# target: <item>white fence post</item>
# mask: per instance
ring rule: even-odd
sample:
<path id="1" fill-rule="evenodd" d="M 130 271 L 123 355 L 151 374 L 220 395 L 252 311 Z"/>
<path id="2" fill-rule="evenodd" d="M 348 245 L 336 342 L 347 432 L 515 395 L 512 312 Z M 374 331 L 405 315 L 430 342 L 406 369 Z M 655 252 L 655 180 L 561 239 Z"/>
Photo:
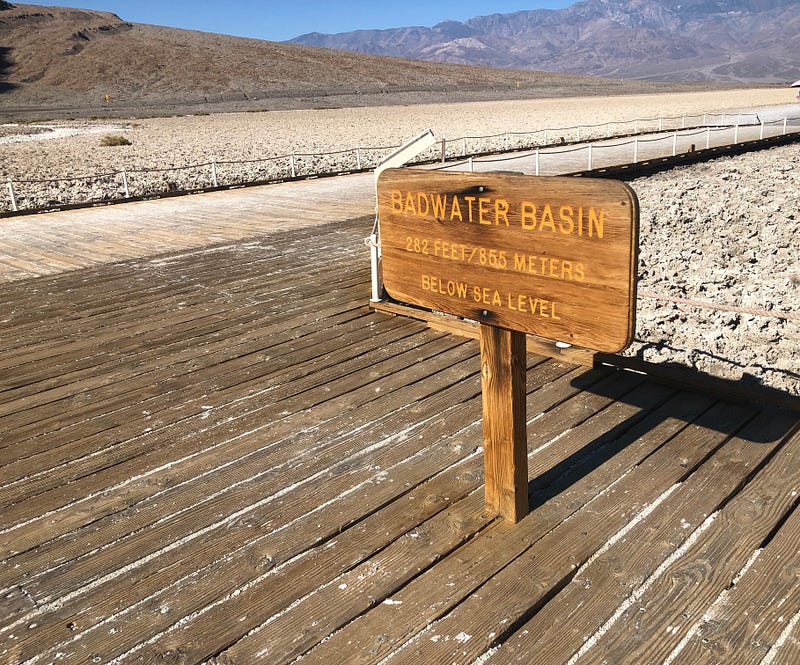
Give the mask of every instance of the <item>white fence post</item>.
<path id="1" fill-rule="evenodd" d="M 216 165 L 215 161 L 212 160 L 211 164 L 212 184 L 214 188 L 218 187 L 218 181 Z"/>
<path id="2" fill-rule="evenodd" d="M 710 144 L 711 128 L 710 126 L 707 127 L 706 138 L 706 149 L 710 149 Z"/>
<path id="3" fill-rule="evenodd" d="M 678 134 L 677 130 L 676 130 L 673 136 L 673 146 L 672 155 L 675 156 L 677 155 L 677 144 Z"/>
<path id="4" fill-rule="evenodd" d="M 537 147 L 535 151 L 535 175 L 538 176 L 540 175 L 540 149 Z"/>
<path id="5" fill-rule="evenodd" d="M 468 160 L 469 168 L 470 173 L 474 172 L 474 161 L 473 157 L 470 156 Z"/>
<path id="6" fill-rule="evenodd" d="M 739 136 L 739 118 L 737 115 L 737 121 L 734 128 L 734 145 L 738 144 Z"/>
<path id="7" fill-rule="evenodd" d="M 593 154 L 593 144 L 589 142 L 588 147 L 588 170 L 592 170 Z"/>
<path id="8" fill-rule="evenodd" d="M 446 139 L 444 134 L 442 134 L 441 145 L 441 163 L 445 163 L 446 161 Z"/>
<path id="9" fill-rule="evenodd" d="M 295 156 L 293 152 L 290 157 L 290 174 L 292 178 L 296 178 L 296 173 Z"/>
<path id="10" fill-rule="evenodd" d="M 130 198 L 130 193 L 128 181 L 126 172 L 124 168 L 121 171 L 121 173 L 123 182 L 124 194 L 126 198 Z"/>
<path id="11" fill-rule="evenodd" d="M 12 211 L 18 211 L 18 208 L 16 200 L 12 181 L 10 177 L 8 179 L 8 189 L 11 201 Z"/>
<path id="12" fill-rule="evenodd" d="M 357 169 L 360 170 L 362 169 L 362 163 L 360 150 L 360 146 L 356 148 Z"/>
<path id="13" fill-rule="evenodd" d="M 638 163 L 638 154 L 639 142 L 638 137 L 634 137 L 634 148 L 633 163 Z"/>

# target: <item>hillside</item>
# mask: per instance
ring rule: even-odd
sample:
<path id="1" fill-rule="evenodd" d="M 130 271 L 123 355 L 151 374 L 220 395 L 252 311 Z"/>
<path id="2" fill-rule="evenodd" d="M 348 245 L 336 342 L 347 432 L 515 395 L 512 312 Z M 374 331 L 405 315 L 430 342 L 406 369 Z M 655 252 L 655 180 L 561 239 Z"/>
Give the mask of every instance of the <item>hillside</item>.
<path id="1" fill-rule="evenodd" d="M 666 81 L 694 81 L 767 84 L 791 82 L 800 77 L 797 37 L 800 33 L 800 17 L 797 0 L 684 0 L 679 3 L 663 0 L 584 0 L 562 10 L 536 10 L 476 17 L 464 22 L 446 21 L 432 27 L 413 26 L 388 30 L 360 31 L 329 35 L 311 33 L 291 40 L 296 43 L 362 52 L 443 62 L 543 70 L 566 73 Z"/>
<path id="2" fill-rule="evenodd" d="M 329 105 L 350 106 L 398 103 L 456 101 L 515 97 L 544 97 L 583 94 L 623 94 L 661 90 L 653 84 L 570 76 L 548 73 L 404 60 L 390 57 L 368 56 L 288 43 L 278 43 L 127 22 L 111 13 L 4 2 L 0 6 L 0 117 L 67 114 L 121 114 L 276 108 L 310 108 Z"/>

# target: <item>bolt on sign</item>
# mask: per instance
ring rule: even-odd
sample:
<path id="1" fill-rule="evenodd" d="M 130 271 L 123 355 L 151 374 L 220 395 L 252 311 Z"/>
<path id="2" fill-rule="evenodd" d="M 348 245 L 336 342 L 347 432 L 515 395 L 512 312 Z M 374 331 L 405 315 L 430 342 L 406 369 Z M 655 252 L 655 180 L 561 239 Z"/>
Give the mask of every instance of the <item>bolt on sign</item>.
<path id="1" fill-rule="evenodd" d="M 382 173 L 377 184 L 384 288 L 396 300 L 564 343 L 610 353 L 619 352 L 630 344 L 634 335 L 638 238 L 638 201 L 632 189 L 620 181 L 571 177 L 540 177 L 495 173 L 434 172 L 420 169 L 389 169 Z"/>

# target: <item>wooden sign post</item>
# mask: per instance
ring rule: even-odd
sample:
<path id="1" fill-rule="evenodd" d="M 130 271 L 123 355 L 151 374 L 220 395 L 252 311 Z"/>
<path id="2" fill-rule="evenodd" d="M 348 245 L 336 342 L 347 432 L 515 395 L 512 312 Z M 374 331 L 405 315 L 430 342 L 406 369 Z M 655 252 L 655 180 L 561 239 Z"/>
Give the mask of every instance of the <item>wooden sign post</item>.
<path id="1" fill-rule="evenodd" d="M 638 240 L 638 202 L 632 189 L 618 181 L 564 177 L 540 177 L 499 174 L 438 172 L 416 169 L 388 169 L 378 179 L 378 203 L 383 282 L 388 293 L 396 300 L 478 321 L 480 325 L 486 501 L 487 507 L 516 522 L 528 513 L 525 398 L 526 334 L 615 354 L 629 345 L 634 334 Z"/>

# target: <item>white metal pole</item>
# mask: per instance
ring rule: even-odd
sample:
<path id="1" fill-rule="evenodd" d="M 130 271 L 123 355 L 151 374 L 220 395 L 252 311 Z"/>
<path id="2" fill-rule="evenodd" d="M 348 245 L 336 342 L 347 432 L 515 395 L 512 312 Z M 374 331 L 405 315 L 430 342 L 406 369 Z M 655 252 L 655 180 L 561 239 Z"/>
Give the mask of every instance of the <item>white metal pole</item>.
<path id="1" fill-rule="evenodd" d="M 211 163 L 212 183 L 214 188 L 218 187 L 218 179 L 217 174 L 216 165 L 215 161 L 212 161 Z"/>
<path id="2" fill-rule="evenodd" d="M 360 146 L 356 148 L 357 169 L 360 170 L 362 169 L 362 162 L 361 157 Z"/>
<path id="3" fill-rule="evenodd" d="M 430 129 L 400 146 L 378 164 L 374 171 L 376 202 L 376 220 L 373 232 L 368 239 L 371 251 L 371 267 L 372 301 L 377 302 L 381 300 L 382 292 L 380 273 L 380 259 L 378 213 L 378 180 L 380 175 L 386 168 L 398 168 L 423 152 L 435 146 L 436 141 L 433 133 Z"/>
<path id="4" fill-rule="evenodd" d="M 441 162 L 444 163 L 446 162 L 446 139 L 444 134 L 442 134 L 441 145 Z"/>
<path id="5" fill-rule="evenodd" d="M 633 163 L 637 163 L 638 161 L 638 152 L 639 144 L 638 137 L 634 137 L 634 150 Z"/>
<path id="6" fill-rule="evenodd" d="M 8 179 L 8 189 L 11 201 L 12 209 L 14 211 L 18 211 L 17 203 L 16 201 L 15 194 L 12 181 L 10 177 Z"/>
<path id="7" fill-rule="evenodd" d="M 734 145 L 738 144 L 739 134 L 739 128 L 738 119 L 737 117 L 737 122 L 734 129 Z"/>
<path id="8" fill-rule="evenodd" d="M 760 140 L 763 140 L 764 136 L 764 122 L 765 121 L 761 120 L 760 127 L 760 137 L 759 135 Z"/>
<path id="9" fill-rule="evenodd" d="M 676 130 L 673 137 L 673 150 L 672 152 L 673 156 L 677 156 L 677 144 L 678 134 L 677 130 Z"/>
<path id="10" fill-rule="evenodd" d="M 378 237 L 377 233 L 373 233 L 368 237 L 368 242 L 370 246 L 371 270 L 371 302 L 381 302 L 381 284 L 379 268 L 380 261 Z"/>
<path id="11" fill-rule="evenodd" d="M 128 181 L 126 172 L 124 168 L 121 171 L 123 183 L 124 193 L 126 198 L 130 198 L 130 194 Z"/>
<path id="12" fill-rule="evenodd" d="M 592 170 L 593 144 L 589 142 L 588 147 L 588 170 Z"/>
<path id="13" fill-rule="evenodd" d="M 540 151 L 538 147 L 535 152 L 535 175 L 538 176 L 540 175 Z"/>
<path id="14" fill-rule="evenodd" d="M 296 178 L 296 173 L 295 156 L 293 152 L 290 157 L 290 174 L 292 178 Z"/>
<path id="15" fill-rule="evenodd" d="M 710 144 L 711 128 L 710 126 L 707 127 L 706 138 L 706 149 L 710 149 Z"/>

